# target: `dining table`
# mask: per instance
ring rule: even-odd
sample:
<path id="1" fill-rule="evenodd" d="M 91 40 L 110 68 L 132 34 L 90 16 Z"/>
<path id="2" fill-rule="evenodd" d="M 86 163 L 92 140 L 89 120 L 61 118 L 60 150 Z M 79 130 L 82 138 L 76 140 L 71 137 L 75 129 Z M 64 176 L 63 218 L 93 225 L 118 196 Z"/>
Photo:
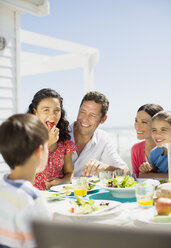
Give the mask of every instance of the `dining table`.
<path id="1" fill-rule="evenodd" d="M 171 221 L 164 223 L 162 221 L 156 222 L 151 221 L 156 212 L 154 205 L 150 207 L 143 207 L 139 206 L 136 200 L 135 196 L 126 198 L 124 197 L 114 197 L 111 192 L 106 189 L 102 188 L 97 189 L 87 193 L 87 195 L 83 198 L 86 200 L 90 200 L 90 199 L 112 203 L 118 203 L 118 206 L 112 210 L 102 214 L 95 215 L 80 215 L 82 216 L 76 215 L 68 214 L 58 211 L 58 209 L 65 209 L 65 206 L 67 203 L 75 198 L 74 194 L 68 195 L 58 200 L 48 200 L 48 206 L 50 210 L 53 214 L 53 218 L 71 222 L 92 223 L 100 223 L 109 225 L 128 226 L 139 228 L 143 228 L 150 227 L 154 229 L 166 228 L 171 230 Z M 53 191 L 49 189 L 49 193 L 53 193 Z"/>

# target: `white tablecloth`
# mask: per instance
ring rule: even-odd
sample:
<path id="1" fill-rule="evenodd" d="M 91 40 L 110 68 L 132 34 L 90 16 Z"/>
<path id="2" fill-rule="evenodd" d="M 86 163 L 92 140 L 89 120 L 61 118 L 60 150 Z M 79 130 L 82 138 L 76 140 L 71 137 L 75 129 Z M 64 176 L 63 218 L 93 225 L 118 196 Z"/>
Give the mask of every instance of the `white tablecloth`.
<path id="1" fill-rule="evenodd" d="M 65 207 L 65 201 L 56 201 L 48 203 L 49 207 L 49 208 L 54 214 L 54 218 L 57 219 L 61 219 L 73 222 L 77 221 L 86 223 L 87 222 L 100 223 L 114 225 L 119 225 L 124 226 L 122 225 L 133 226 L 137 226 L 136 220 L 140 218 L 145 218 L 143 219 L 152 218 L 155 212 L 155 211 L 154 207 L 144 208 L 139 207 L 137 203 L 123 203 L 119 206 L 117 207 L 118 211 L 115 212 L 110 214 L 110 213 L 104 216 L 98 217 L 100 216 L 94 216 L 91 218 L 87 218 L 86 215 L 84 217 L 74 216 L 68 216 L 62 215 L 58 213 L 58 208 Z"/>

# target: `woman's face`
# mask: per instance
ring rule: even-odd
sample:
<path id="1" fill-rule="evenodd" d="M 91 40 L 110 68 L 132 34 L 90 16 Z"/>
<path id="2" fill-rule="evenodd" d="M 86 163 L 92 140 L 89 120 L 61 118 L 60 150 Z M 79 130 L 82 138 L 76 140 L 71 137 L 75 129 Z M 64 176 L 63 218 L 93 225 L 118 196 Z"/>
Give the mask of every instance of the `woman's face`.
<path id="1" fill-rule="evenodd" d="M 135 120 L 134 126 L 137 133 L 137 138 L 141 140 L 144 139 L 152 138 L 151 137 L 151 128 L 152 120 L 151 116 L 144 111 L 143 110 L 138 112 L 137 113 Z"/>
<path id="2" fill-rule="evenodd" d="M 171 142 L 171 126 L 167 121 L 161 120 L 154 120 L 152 123 L 152 137 L 154 141 L 158 147 L 162 147 L 163 144 Z"/>
<path id="3" fill-rule="evenodd" d="M 58 123 L 61 117 L 61 109 L 59 100 L 56 98 L 46 98 L 42 100 L 41 100 L 37 107 L 37 109 L 34 109 L 34 113 L 46 127 L 51 128 L 55 125 L 55 127 Z"/>

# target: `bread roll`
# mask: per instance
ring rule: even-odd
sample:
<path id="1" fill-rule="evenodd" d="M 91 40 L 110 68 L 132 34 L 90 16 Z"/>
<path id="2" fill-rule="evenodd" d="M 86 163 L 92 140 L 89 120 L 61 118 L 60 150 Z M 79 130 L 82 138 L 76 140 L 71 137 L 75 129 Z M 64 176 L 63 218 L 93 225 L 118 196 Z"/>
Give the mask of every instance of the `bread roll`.
<path id="1" fill-rule="evenodd" d="M 158 198 L 162 197 L 166 198 L 170 198 L 171 200 L 171 183 L 166 183 L 159 185 L 156 192 L 156 197 Z"/>

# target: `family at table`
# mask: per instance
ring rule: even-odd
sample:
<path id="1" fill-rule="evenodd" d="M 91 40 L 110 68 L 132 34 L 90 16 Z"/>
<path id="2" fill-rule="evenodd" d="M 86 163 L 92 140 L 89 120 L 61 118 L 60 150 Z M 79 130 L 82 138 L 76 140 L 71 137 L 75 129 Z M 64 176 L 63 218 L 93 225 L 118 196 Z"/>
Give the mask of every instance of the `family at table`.
<path id="1" fill-rule="evenodd" d="M 96 175 L 103 170 L 114 170 L 118 169 L 123 170 L 125 175 L 131 173 L 126 164 L 115 150 L 113 141 L 106 132 L 97 127 L 106 121 L 109 102 L 103 93 L 96 92 L 88 92 L 82 99 L 76 121 L 70 125 L 66 119 L 63 107 L 63 99 L 55 90 L 49 89 L 43 89 L 36 93 L 29 107 L 28 113 L 35 114 L 48 129 L 49 137 L 48 145 L 49 149 L 48 164 L 44 171 L 38 174 L 35 179 L 34 185 L 41 190 L 50 189 L 51 186 L 57 185 L 63 183 L 70 183 L 72 179 L 72 175 L 77 176 L 89 176 Z M 171 141 L 171 112 L 163 110 L 162 106 L 155 104 L 145 104 L 138 109 L 135 121 L 135 129 L 137 133 L 137 138 L 143 141 L 134 145 L 131 150 L 132 170 L 136 177 L 167 177 L 168 169 L 167 149 L 162 145 Z"/>
<path id="2" fill-rule="evenodd" d="M 62 184 L 71 183 L 73 177 L 98 175 L 100 171 L 110 171 L 121 170 L 126 175 L 130 175 L 130 170 L 126 164 L 115 150 L 113 141 L 105 131 L 98 129 L 98 126 L 106 121 L 109 102 L 103 94 L 95 91 L 87 93 L 82 99 L 76 121 L 70 125 L 66 118 L 66 114 L 63 108 L 63 98 L 53 89 L 42 89 L 35 94 L 28 110 L 28 114 L 17 114 L 10 117 L 0 125 L 0 152 L 11 170 L 9 174 L 5 175 L 0 182 L 0 248 L 17 247 L 35 247 L 35 245 L 30 224 L 30 219 L 38 217 L 51 218 L 45 200 L 42 198 L 39 190 L 47 190 L 56 185 Z M 163 110 L 161 106 L 153 104 L 147 104 L 139 108 L 135 120 L 135 127 L 138 139 L 143 141 L 133 146 L 131 151 L 132 165 L 133 173 L 138 177 L 159 175 L 166 176 L 168 172 L 168 165 L 167 150 L 163 144 L 171 142 L 171 112 Z"/>

